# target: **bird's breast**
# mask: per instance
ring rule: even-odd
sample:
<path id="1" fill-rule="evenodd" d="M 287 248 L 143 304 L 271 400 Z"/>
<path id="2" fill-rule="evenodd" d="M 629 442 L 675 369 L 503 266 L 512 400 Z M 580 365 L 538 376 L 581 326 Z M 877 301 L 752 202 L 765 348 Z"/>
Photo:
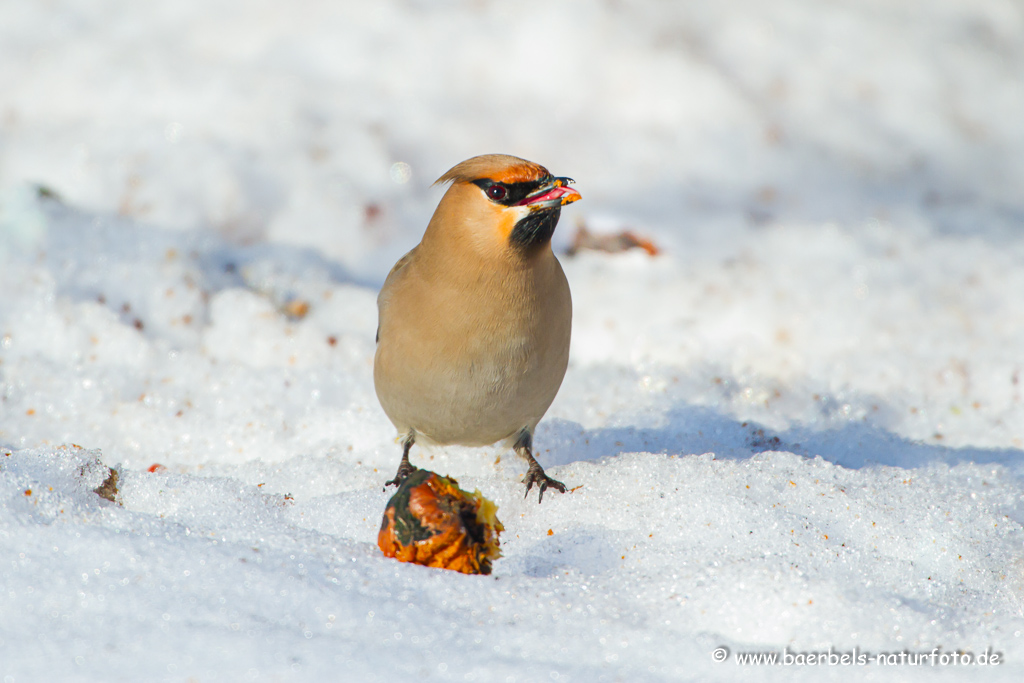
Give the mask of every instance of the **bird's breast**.
<path id="1" fill-rule="evenodd" d="M 399 429 L 411 428 L 439 443 L 489 444 L 504 439 L 525 426 L 532 429 L 551 403 L 559 387 L 567 365 L 571 322 L 571 303 L 566 280 L 552 254 L 556 271 L 494 274 L 483 272 L 470 282 L 456 277 L 447 282 L 434 278 L 429 287 L 417 284 L 414 270 L 408 286 L 394 287 L 380 313 L 381 332 L 375 364 L 375 381 L 382 406 Z"/>

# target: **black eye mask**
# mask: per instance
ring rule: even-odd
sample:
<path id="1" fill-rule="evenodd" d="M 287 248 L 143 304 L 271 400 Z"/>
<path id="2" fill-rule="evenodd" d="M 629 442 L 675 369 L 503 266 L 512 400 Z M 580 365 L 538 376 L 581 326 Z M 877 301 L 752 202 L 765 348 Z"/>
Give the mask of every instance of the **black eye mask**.
<path id="1" fill-rule="evenodd" d="M 529 195 L 535 192 L 543 185 L 552 181 L 553 177 L 548 176 L 534 181 L 526 181 L 514 183 L 501 183 L 485 178 L 472 181 L 480 187 L 491 201 L 506 206 L 513 206 L 519 204 Z M 505 195 L 500 199 L 493 197 L 490 191 L 491 187 L 501 187 L 505 189 Z"/>

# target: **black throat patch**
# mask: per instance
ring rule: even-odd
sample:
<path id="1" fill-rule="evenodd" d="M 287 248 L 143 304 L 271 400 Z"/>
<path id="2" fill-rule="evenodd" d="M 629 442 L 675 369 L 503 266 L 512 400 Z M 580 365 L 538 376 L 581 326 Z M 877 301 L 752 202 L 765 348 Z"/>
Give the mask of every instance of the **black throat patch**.
<path id="1" fill-rule="evenodd" d="M 509 237 L 510 243 L 521 250 L 529 251 L 550 241 L 560 217 L 561 206 L 557 205 L 550 208 L 533 211 L 517 222 Z"/>

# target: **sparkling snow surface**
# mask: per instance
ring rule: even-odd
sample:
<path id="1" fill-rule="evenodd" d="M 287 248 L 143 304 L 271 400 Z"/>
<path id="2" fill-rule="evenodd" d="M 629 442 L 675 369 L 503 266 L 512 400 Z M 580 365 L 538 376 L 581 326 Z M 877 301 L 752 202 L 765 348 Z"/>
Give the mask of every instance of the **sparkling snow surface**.
<path id="1" fill-rule="evenodd" d="M 665 3 L 190 0 L 170 2 L 4 0 L 0 23 L 0 681 L 374 681 L 991 680 L 1024 681 L 1024 4 L 1010 0 L 799 0 Z M 414 450 L 412 459 L 496 500 L 506 530 L 493 576 L 472 577 L 385 560 L 375 540 L 400 448 L 372 390 L 376 292 L 393 260 L 416 243 L 442 191 L 429 183 L 459 160 L 484 152 L 516 153 L 576 179 L 584 200 L 565 209 L 555 243 L 562 254 L 580 223 L 597 232 L 634 230 L 664 251 L 561 255 L 575 298 L 572 358 L 562 390 L 536 434 L 540 462 L 574 491 L 523 500 L 523 462 L 499 449 Z M 1000 652 L 1000 666 L 737 666 L 738 652 L 852 650 Z M 93 492 L 117 469 L 118 504 Z"/>

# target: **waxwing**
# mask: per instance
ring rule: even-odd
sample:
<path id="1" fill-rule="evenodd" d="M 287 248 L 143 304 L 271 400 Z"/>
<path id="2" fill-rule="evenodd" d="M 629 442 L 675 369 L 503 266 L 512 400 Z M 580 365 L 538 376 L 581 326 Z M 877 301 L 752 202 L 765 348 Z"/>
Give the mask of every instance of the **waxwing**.
<path id="1" fill-rule="evenodd" d="M 375 388 L 381 405 L 398 430 L 403 446 L 401 463 L 391 484 L 398 485 L 415 469 L 408 459 L 413 443 L 483 446 L 503 442 L 528 461 L 529 468 L 524 481 L 527 495 L 534 484 L 539 485 L 539 501 L 548 487 L 564 492 L 566 486 L 548 476 L 532 454 L 533 431 L 555 397 L 567 369 L 571 326 L 571 301 L 568 283 L 550 244 L 562 206 L 582 198 L 566 177 L 554 177 L 545 167 L 516 157 L 496 154 L 473 157 L 455 166 L 436 182 L 451 184 L 430 221 L 421 242 L 393 266 L 378 296 L 379 321 L 374 369 Z"/>

